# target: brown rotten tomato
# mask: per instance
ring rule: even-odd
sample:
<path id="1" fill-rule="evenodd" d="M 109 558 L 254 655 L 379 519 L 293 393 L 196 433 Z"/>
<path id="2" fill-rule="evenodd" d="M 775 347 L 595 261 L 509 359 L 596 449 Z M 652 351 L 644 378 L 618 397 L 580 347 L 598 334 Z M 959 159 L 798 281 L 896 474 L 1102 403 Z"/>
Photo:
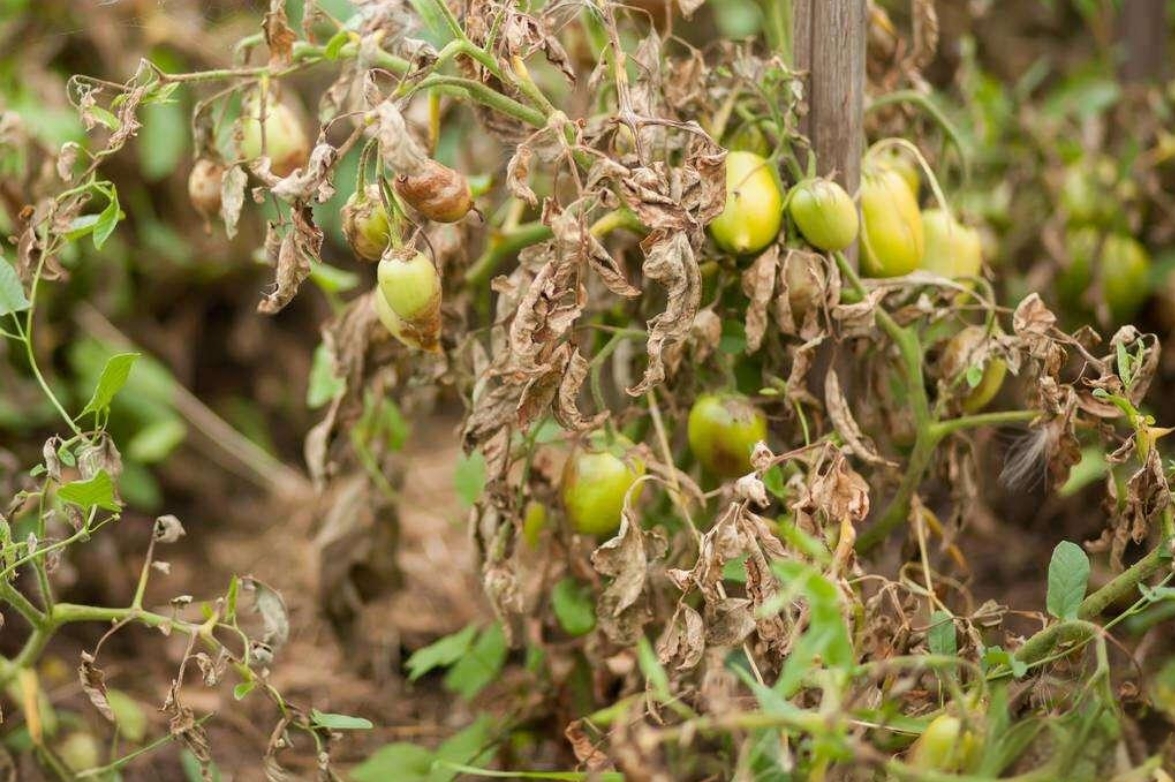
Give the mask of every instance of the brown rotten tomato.
<path id="1" fill-rule="evenodd" d="M 630 440 L 618 436 L 609 443 L 603 435 L 595 435 L 586 446 L 576 449 L 568 459 L 563 470 L 561 485 L 561 496 L 568 520 L 578 533 L 601 536 L 614 534 L 619 527 L 625 500 L 629 490 L 633 488 L 633 501 L 639 496 L 641 486 L 633 487 L 645 473 L 646 467 Z"/>
<path id="2" fill-rule="evenodd" d="M 429 220 L 442 223 L 454 223 L 462 219 L 474 207 L 471 186 L 464 175 L 434 160 L 425 160 L 421 168 L 413 174 L 403 174 L 395 178 L 393 185 L 396 192 L 407 204 Z"/>
<path id="3" fill-rule="evenodd" d="M 348 199 L 342 211 L 343 231 L 351 248 L 360 259 L 372 262 L 380 261 L 391 242 L 392 219 L 381 199 L 379 185 L 368 185 L 364 190 L 355 192 Z"/>
<path id="4" fill-rule="evenodd" d="M 699 397 L 688 414 L 687 431 L 691 450 L 703 467 L 718 477 L 729 478 L 743 475 L 751 471 L 750 455 L 756 443 L 767 439 L 767 423 L 765 415 L 745 397 L 737 394 L 707 394 Z"/>
<path id="5" fill-rule="evenodd" d="M 224 167 L 218 163 L 207 158 L 201 158 L 196 161 L 189 176 L 188 189 L 190 199 L 197 212 L 206 220 L 210 220 L 219 213 L 222 201 L 222 186 L 224 171 Z"/>

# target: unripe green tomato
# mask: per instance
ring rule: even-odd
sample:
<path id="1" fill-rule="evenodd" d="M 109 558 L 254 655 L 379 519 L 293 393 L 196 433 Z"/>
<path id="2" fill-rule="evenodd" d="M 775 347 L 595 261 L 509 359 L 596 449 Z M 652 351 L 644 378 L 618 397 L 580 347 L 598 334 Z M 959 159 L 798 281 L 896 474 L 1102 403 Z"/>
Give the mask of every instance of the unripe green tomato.
<path id="1" fill-rule="evenodd" d="M 344 233 L 352 249 L 360 259 L 375 262 L 381 259 L 390 242 L 391 234 L 391 223 L 389 214 L 381 199 L 378 185 L 368 185 L 363 192 L 356 191 L 348 199 L 342 211 Z"/>
<path id="2" fill-rule="evenodd" d="M 1104 300 L 1115 322 L 1122 323 L 1130 319 L 1150 295 L 1149 276 L 1151 258 L 1145 247 L 1130 236 L 1113 233 L 1104 237 L 1096 228 L 1083 228 L 1066 235 L 1066 245 L 1071 263 L 1058 278 L 1058 288 L 1062 299 L 1072 305 L 1079 305 L 1085 292 L 1093 282 L 1093 266 L 1095 259 L 1100 262 L 1098 275 Z"/>
<path id="3" fill-rule="evenodd" d="M 848 193 L 834 181 L 819 178 L 804 180 L 793 188 L 789 197 L 789 213 L 806 240 L 817 249 L 829 252 L 841 251 L 851 245 L 857 238 L 859 223 L 856 207 Z"/>
<path id="4" fill-rule="evenodd" d="M 80 772 L 97 767 L 101 764 L 101 755 L 102 749 L 96 738 L 87 732 L 79 731 L 70 734 L 59 744 L 56 750 L 62 761 L 74 772 Z"/>
<path id="5" fill-rule="evenodd" d="M 547 510 L 541 503 L 531 501 L 526 504 L 524 515 L 522 533 L 524 539 L 531 548 L 537 547 L 542 531 L 546 527 L 547 517 Z"/>
<path id="6" fill-rule="evenodd" d="M 941 364 L 945 378 L 953 379 L 968 371 L 972 354 L 985 337 L 985 328 L 972 325 L 964 328 L 947 343 L 941 359 Z M 985 364 L 981 379 L 962 400 L 961 407 L 965 413 L 972 414 L 981 410 L 991 402 L 999 391 L 1006 376 L 1007 366 L 1005 361 L 998 357 L 990 357 Z"/>
<path id="7" fill-rule="evenodd" d="M 1117 206 L 1112 190 L 1116 173 L 1111 162 L 1109 170 L 1103 165 L 1078 164 L 1067 169 L 1062 184 L 1060 200 L 1065 210 L 1069 225 L 1075 228 L 1089 226 L 1105 227 L 1112 222 Z"/>
<path id="8" fill-rule="evenodd" d="M 861 260 L 863 273 L 873 277 L 893 277 L 907 274 L 915 270 L 921 262 L 924 251 L 924 230 L 917 202 L 906 183 L 894 169 L 876 168 L 864 172 L 861 189 L 862 249 Z"/>
<path id="9" fill-rule="evenodd" d="M 261 101 L 255 94 L 246 99 L 243 106 L 239 152 L 244 159 L 252 161 L 266 154 L 270 158 L 272 174 L 283 178 L 305 164 L 310 154 L 311 144 L 297 111 L 288 104 L 277 99 L 272 93 L 267 98 L 264 107 L 265 150 L 262 143 Z"/>
<path id="10" fill-rule="evenodd" d="M 378 286 L 372 293 L 378 318 L 391 335 L 406 346 L 437 353 L 441 352 L 436 336 L 428 333 L 423 334 L 412 328 L 400 318 L 391 308 L 386 298 Z"/>
<path id="11" fill-rule="evenodd" d="M 746 123 L 741 126 L 730 136 L 725 145 L 728 149 L 734 151 L 751 152 L 764 157 L 772 151 L 767 138 L 757 123 Z"/>
<path id="12" fill-rule="evenodd" d="M 890 169 L 899 174 L 916 200 L 919 198 L 921 185 L 920 168 L 908 155 L 894 148 L 890 148 L 880 156 L 879 163 L 881 167 Z"/>
<path id="13" fill-rule="evenodd" d="M 403 321 L 418 319 L 439 307 L 441 295 L 441 279 L 433 263 L 424 253 L 417 253 L 407 258 L 389 252 L 379 263 L 377 276 L 380 290 L 393 312 Z"/>
<path id="14" fill-rule="evenodd" d="M 696 400 L 688 416 L 687 431 L 691 450 L 703 467 L 718 477 L 727 478 L 744 475 L 751 471 L 750 456 L 755 444 L 767 439 L 767 420 L 763 413 L 746 398 L 736 394 L 704 394 Z"/>
<path id="15" fill-rule="evenodd" d="M 937 208 L 922 210 L 921 216 L 924 232 L 924 251 L 921 269 L 949 278 L 974 277 L 979 276 L 982 265 L 982 245 L 979 232 L 960 223 L 947 211 Z"/>
<path id="16" fill-rule="evenodd" d="M 568 458 L 562 474 L 561 495 L 568 519 L 576 531 L 583 534 L 602 536 L 612 534 L 619 528 L 626 494 L 645 473 L 645 463 L 633 452 L 632 442 L 618 436 L 611 444 L 605 443 L 602 437 L 595 437 L 590 444 L 578 449 Z M 634 490 L 633 502 L 638 498 L 642 487 L 638 485 Z"/>
<path id="17" fill-rule="evenodd" d="M 948 715 L 941 715 L 931 721 L 923 733 L 911 748 L 908 761 L 910 766 L 918 770 L 958 772 L 966 767 L 976 747 L 975 737 L 969 732 L 963 731 L 962 721 L 956 717 Z"/>
<path id="18" fill-rule="evenodd" d="M 720 248 L 734 254 L 752 254 L 764 249 L 776 239 L 782 223 L 782 191 L 776 171 L 768 160 L 752 152 L 734 151 L 728 153 L 726 159 L 726 202 L 724 211 L 709 224 L 710 233 Z"/>

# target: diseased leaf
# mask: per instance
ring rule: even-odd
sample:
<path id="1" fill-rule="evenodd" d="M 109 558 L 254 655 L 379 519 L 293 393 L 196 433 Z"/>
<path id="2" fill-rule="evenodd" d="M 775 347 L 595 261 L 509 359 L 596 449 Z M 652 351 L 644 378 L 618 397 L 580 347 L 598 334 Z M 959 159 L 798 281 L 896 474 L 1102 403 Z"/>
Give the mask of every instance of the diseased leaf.
<path id="1" fill-rule="evenodd" d="M 105 673 L 95 665 L 95 658 L 87 652 L 82 652 L 78 673 L 81 686 L 91 702 L 106 719 L 112 722 L 116 721 L 115 714 L 110 705 L 105 684 Z"/>
<path id="2" fill-rule="evenodd" d="M 1090 565 L 1088 556 L 1080 546 L 1069 541 L 1062 541 L 1054 549 L 1048 571 L 1048 586 L 1046 604 L 1047 610 L 1055 617 L 1065 620 L 1077 618 L 1079 607 L 1085 596 L 1090 572 Z"/>

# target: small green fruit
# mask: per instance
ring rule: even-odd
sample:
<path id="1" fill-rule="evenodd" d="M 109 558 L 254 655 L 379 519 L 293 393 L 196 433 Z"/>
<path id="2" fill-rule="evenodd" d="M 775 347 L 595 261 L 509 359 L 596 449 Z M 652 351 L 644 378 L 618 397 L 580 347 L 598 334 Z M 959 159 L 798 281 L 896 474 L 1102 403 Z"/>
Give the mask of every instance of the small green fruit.
<path id="1" fill-rule="evenodd" d="M 798 183 L 793 189 L 789 197 L 789 211 L 793 220 L 807 241 L 818 249 L 829 252 L 841 251 L 848 247 L 856 240 L 859 228 L 859 221 L 856 207 L 848 193 L 836 182 L 826 179 L 809 179 Z"/>
<path id="2" fill-rule="evenodd" d="M 966 767 L 976 747 L 975 737 L 969 732 L 964 732 L 960 718 L 948 715 L 940 715 L 929 724 L 910 751 L 908 762 L 914 769 L 956 772 Z"/>
<path id="3" fill-rule="evenodd" d="M 918 268 L 924 254 L 924 230 L 917 202 L 905 181 L 892 169 L 874 167 L 863 174 L 861 193 L 862 239 L 862 272 L 873 277 L 893 277 L 907 274 Z"/>
<path id="4" fill-rule="evenodd" d="M 244 100 L 241 120 L 241 133 L 239 145 L 240 156 L 252 162 L 264 154 L 270 158 L 272 174 L 283 178 L 305 164 L 310 154 L 311 144 L 296 110 L 272 93 L 267 96 L 263 106 L 258 93 Z M 262 110 L 264 110 L 264 150 L 262 135 Z"/>
<path id="5" fill-rule="evenodd" d="M 645 463 L 634 453 L 631 442 L 618 437 L 610 444 L 605 443 L 602 437 L 595 437 L 590 444 L 575 451 L 568 459 L 562 475 L 561 493 L 567 516 L 575 530 L 583 534 L 602 536 L 613 534 L 620 526 L 625 497 L 630 489 L 645 473 Z M 634 489 L 634 502 L 639 496 L 641 486 Z"/>
<path id="6" fill-rule="evenodd" d="M 699 397 L 690 411 L 687 424 L 688 438 L 692 452 L 705 469 L 719 477 L 726 478 L 741 476 L 751 471 L 750 455 L 756 443 L 767 440 L 767 423 L 765 415 L 743 396 L 735 394 L 707 394 Z"/>
<path id="7" fill-rule="evenodd" d="M 1058 280 L 1058 288 L 1063 301 L 1079 306 L 1086 291 L 1093 282 L 1093 265 L 1097 262 L 1102 295 L 1114 321 L 1120 323 L 1130 320 L 1150 295 L 1149 276 L 1151 258 L 1145 247 L 1130 236 L 1114 233 L 1104 236 L 1095 228 L 1082 228 L 1070 233 L 1066 239 L 1066 246 L 1070 259 L 1070 266 L 1063 271 Z"/>
<path id="8" fill-rule="evenodd" d="M 924 251 L 921 268 L 938 275 L 950 278 L 975 277 L 979 275 L 982 267 L 982 246 L 978 231 L 963 225 L 945 210 L 935 208 L 923 210 L 921 216 L 924 232 Z"/>
<path id="9" fill-rule="evenodd" d="M 389 245 L 391 238 L 391 218 L 381 199 L 378 185 L 368 185 L 363 192 L 357 191 L 350 196 L 342 210 L 343 230 L 349 244 L 358 257 L 367 261 L 376 262 L 382 258 Z"/>
<path id="10" fill-rule="evenodd" d="M 379 263 L 377 275 L 380 289 L 391 309 L 403 321 L 418 320 L 439 311 L 442 293 L 440 277 L 432 261 L 421 252 L 407 256 L 397 253 L 388 253 Z"/>
<path id="11" fill-rule="evenodd" d="M 735 254 L 752 254 L 764 249 L 776 239 L 782 223 L 782 191 L 776 172 L 768 160 L 752 152 L 734 151 L 726 155 L 726 204 L 723 212 L 709 224 L 710 233 L 720 248 Z"/>

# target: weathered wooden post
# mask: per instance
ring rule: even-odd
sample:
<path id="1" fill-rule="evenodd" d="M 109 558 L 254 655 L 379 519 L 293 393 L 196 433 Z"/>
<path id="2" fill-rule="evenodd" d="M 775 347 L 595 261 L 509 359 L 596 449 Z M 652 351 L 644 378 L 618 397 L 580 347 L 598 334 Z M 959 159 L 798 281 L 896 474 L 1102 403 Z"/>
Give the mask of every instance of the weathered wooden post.
<path id="1" fill-rule="evenodd" d="M 1169 67 L 1166 51 L 1168 29 L 1166 0 L 1125 0 L 1119 22 L 1119 38 L 1124 48 L 1124 58 L 1121 68 L 1121 78 L 1127 82 L 1136 82 L 1161 79 Z"/>
<path id="2" fill-rule="evenodd" d="M 862 149 L 867 17 L 866 0 L 795 0 L 793 35 L 795 68 L 807 72 L 806 93 L 809 112 L 805 120 L 804 131 L 812 143 L 820 174 L 833 175 L 851 193 L 855 193 L 859 185 Z"/>

